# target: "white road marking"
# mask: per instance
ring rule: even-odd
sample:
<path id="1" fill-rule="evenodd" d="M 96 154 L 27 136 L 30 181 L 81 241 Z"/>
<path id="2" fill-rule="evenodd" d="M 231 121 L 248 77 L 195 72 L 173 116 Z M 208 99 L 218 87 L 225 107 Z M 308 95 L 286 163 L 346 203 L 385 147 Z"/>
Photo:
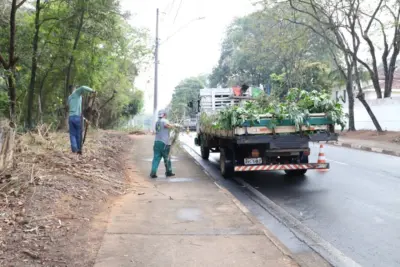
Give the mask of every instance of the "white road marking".
<path id="1" fill-rule="evenodd" d="M 327 158 L 328 161 L 333 162 L 339 164 L 348 166 L 349 164 L 346 163 L 333 160 Z"/>

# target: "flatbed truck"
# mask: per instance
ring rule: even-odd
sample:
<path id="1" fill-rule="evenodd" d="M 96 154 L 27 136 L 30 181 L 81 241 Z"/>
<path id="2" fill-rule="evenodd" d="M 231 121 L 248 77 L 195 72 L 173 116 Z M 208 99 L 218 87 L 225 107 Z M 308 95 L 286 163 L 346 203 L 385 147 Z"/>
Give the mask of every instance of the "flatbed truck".
<path id="1" fill-rule="evenodd" d="M 338 136 L 335 132 L 335 127 L 331 120 L 323 113 L 310 114 L 306 126 L 297 129 L 293 121 L 286 119 L 282 120 L 275 126 L 272 115 L 267 114 L 261 117 L 259 123 L 250 122 L 246 121 L 239 127 L 229 130 L 216 129 L 207 125 L 202 125 L 201 119 L 198 120 L 195 144 L 200 147 L 201 153 L 201 157 L 207 161 L 211 152 L 220 152 L 220 170 L 223 177 L 228 178 L 233 177 L 235 172 L 284 171 L 287 175 L 294 176 L 303 176 L 308 170 L 315 169 L 329 169 L 329 163 L 310 163 L 309 160 L 310 151 L 309 142 L 316 142 L 337 141 Z M 250 97 L 236 97 L 229 93 L 229 89 L 214 88 L 200 90 L 199 112 L 214 113 L 224 108 L 224 105 L 218 105 L 217 103 L 222 101 L 230 105 L 235 105 L 252 98 Z M 222 91 L 225 93 L 217 93 Z"/>

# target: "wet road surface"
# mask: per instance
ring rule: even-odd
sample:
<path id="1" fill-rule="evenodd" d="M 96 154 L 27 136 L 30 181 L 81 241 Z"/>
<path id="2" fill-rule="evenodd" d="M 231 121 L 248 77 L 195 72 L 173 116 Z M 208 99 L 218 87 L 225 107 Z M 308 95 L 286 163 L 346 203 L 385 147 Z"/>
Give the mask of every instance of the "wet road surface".
<path id="1" fill-rule="evenodd" d="M 347 256 L 363 266 L 400 266 L 400 158 L 376 153 L 360 151 L 341 147 L 325 146 L 325 152 L 327 159 L 331 164 L 331 169 L 327 172 L 308 171 L 304 179 L 291 180 L 285 179 L 283 172 L 251 173 L 241 176 L 243 179 L 307 226 Z M 319 148 L 316 144 L 312 144 L 310 162 L 316 162 Z M 215 168 L 219 159 L 219 154 L 211 154 L 210 161 L 215 162 Z"/>

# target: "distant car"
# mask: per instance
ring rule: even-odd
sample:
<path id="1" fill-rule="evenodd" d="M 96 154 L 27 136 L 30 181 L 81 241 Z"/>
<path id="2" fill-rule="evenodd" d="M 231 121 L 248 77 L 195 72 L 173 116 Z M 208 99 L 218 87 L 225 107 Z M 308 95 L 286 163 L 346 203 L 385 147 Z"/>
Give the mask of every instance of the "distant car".
<path id="1" fill-rule="evenodd" d="M 190 118 L 192 119 L 187 119 L 185 120 L 183 125 L 185 128 L 189 128 L 189 131 L 196 131 L 197 121 L 197 119 L 195 118 Z"/>

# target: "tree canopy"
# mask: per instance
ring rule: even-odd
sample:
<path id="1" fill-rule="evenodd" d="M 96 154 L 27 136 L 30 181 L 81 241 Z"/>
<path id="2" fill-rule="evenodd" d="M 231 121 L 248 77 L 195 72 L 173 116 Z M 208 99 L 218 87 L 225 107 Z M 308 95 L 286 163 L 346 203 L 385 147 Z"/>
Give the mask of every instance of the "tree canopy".
<path id="1" fill-rule="evenodd" d="M 9 104 L 15 102 L 16 108 L 15 112 L 16 122 L 29 128 L 40 122 L 51 122 L 62 126 L 66 113 L 66 100 L 70 92 L 70 85 L 86 85 L 96 90 L 98 94 L 95 105 L 99 114 L 98 126 L 109 127 L 116 121 L 140 112 L 143 105 L 143 93 L 134 87 L 134 81 L 142 65 L 148 62 L 150 54 L 148 43 L 148 31 L 129 25 L 126 20 L 128 15 L 121 12 L 119 1 L 113 0 L 100 1 L 92 0 L 58 0 L 50 1 L 36 0 L 29 5 L 23 1 L 11 0 L 19 6 L 15 19 L 15 30 L 12 29 L 12 18 L 5 12 L 0 13 L 0 56 L 4 61 L 0 68 L 0 111 L 3 116 L 9 117 Z M 14 35 L 15 42 L 13 66 L 7 63 L 10 59 L 9 48 L 11 44 L 9 38 Z M 16 100 L 8 99 L 12 88 L 11 80 L 15 81 Z M 12 5 L 7 1 L 1 1 L 0 10 L 10 9 Z"/>
<path id="2" fill-rule="evenodd" d="M 220 58 L 210 77 L 211 86 L 220 86 L 224 87 L 243 84 L 244 83 L 256 86 L 262 85 L 267 86 L 271 85 L 278 95 L 285 94 L 289 88 L 296 87 L 312 90 L 330 89 L 331 85 L 328 78 L 328 74 L 331 70 L 333 63 L 323 39 L 310 30 L 279 18 L 285 13 L 289 13 L 290 9 L 265 8 L 261 11 L 255 12 L 247 16 L 235 19 L 232 24 L 228 27 L 226 35 L 223 41 Z M 276 81 L 279 76 L 283 81 Z"/>
<path id="3" fill-rule="evenodd" d="M 189 102 L 197 103 L 198 98 L 200 89 L 208 87 L 207 77 L 204 75 L 199 75 L 201 76 L 187 78 L 181 81 L 175 88 L 170 106 L 171 113 L 170 117 L 177 119 L 181 119 L 195 114 L 196 110 L 188 107 Z"/>

